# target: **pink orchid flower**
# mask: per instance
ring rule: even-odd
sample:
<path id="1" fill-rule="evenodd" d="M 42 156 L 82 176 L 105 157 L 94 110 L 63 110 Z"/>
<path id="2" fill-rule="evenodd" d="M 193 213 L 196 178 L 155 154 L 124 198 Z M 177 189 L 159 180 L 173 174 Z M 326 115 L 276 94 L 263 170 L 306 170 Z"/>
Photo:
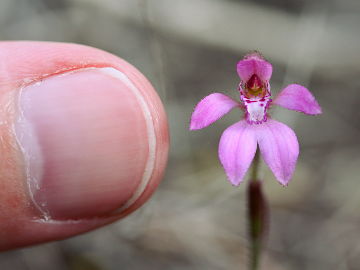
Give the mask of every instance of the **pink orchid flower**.
<path id="1" fill-rule="evenodd" d="M 238 88 L 241 102 L 236 101 L 222 93 L 213 93 L 201 100 L 195 108 L 191 118 L 190 129 L 195 130 L 204 128 L 222 117 L 232 109 L 237 107 L 245 111 L 245 118 L 229 127 L 222 134 L 219 145 L 219 158 L 230 181 L 233 185 L 237 185 L 241 182 L 253 159 L 258 145 L 263 158 L 279 182 L 283 185 L 287 185 L 293 174 L 299 152 L 299 146 L 297 138 L 293 130 L 284 124 L 270 118 L 267 111 L 272 104 L 311 115 L 321 114 L 321 108 L 309 90 L 299 84 L 291 84 L 284 88 L 273 101 L 271 95 L 269 80 L 272 74 L 272 65 L 263 58 L 259 53 L 255 52 L 244 57 L 237 65 L 237 71 L 241 80 Z"/>

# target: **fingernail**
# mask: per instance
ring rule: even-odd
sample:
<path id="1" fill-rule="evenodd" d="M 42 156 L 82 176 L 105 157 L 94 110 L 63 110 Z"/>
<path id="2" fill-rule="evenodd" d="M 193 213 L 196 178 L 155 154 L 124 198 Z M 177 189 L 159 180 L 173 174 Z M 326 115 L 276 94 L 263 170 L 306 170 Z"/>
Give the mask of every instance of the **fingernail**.
<path id="1" fill-rule="evenodd" d="M 22 89 L 19 98 L 19 115 L 15 127 L 16 136 L 24 156 L 25 170 L 29 188 L 29 193 L 35 205 L 45 217 L 53 219 L 74 219 L 106 215 L 115 211 L 131 200 L 142 180 L 149 153 L 149 145 L 146 122 L 143 106 L 128 84 L 105 71 L 112 68 L 98 69 L 94 68 L 81 70 L 51 77 Z"/>

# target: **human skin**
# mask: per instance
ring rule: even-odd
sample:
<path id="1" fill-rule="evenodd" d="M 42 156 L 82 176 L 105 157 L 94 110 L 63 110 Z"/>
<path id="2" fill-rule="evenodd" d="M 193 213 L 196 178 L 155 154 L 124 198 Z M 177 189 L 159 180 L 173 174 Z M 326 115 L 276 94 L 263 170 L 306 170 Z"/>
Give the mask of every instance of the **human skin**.
<path id="1" fill-rule="evenodd" d="M 150 83 L 137 69 L 118 57 L 97 49 L 75 44 L 40 42 L 0 42 L 0 246 L 1 251 L 65 238 L 89 231 L 123 218 L 137 209 L 150 197 L 160 182 L 166 165 L 169 142 L 166 116 L 160 100 Z"/>

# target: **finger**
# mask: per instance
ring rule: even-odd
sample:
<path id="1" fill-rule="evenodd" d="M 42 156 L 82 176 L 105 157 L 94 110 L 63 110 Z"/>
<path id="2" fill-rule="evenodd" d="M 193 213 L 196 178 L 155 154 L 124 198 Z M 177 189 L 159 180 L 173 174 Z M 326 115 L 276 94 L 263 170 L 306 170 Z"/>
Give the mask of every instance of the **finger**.
<path id="1" fill-rule="evenodd" d="M 167 158 L 168 144 L 168 134 L 166 118 L 162 105 L 154 89 L 141 73 L 122 59 L 100 50 L 84 46 L 72 44 L 29 42 L 1 42 L 0 47 L 0 192 L 0 250 L 64 238 L 96 228 L 123 217 L 132 212 L 145 202 L 157 186 L 163 174 Z"/>

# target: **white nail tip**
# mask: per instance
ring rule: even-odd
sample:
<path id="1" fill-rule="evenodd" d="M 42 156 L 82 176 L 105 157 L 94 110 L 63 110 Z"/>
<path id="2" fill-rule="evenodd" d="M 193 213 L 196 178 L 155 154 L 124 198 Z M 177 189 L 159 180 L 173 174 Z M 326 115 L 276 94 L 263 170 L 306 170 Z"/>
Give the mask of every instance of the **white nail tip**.
<path id="1" fill-rule="evenodd" d="M 113 68 L 109 67 L 103 68 L 96 68 L 96 69 L 109 75 L 120 80 L 130 88 L 139 102 L 142 109 L 143 109 L 144 117 L 146 122 L 148 139 L 149 141 L 149 153 L 147 162 L 145 168 L 145 170 L 140 183 L 136 190 L 133 194 L 131 198 L 116 211 L 116 213 L 120 213 L 130 207 L 133 203 L 137 201 L 142 194 L 146 188 L 152 176 L 155 165 L 156 145 L 156 141 L 155 130 L 151 113 L 149 108 L 144 98 L 139 90 L 131 81 L 125 74 Z"/>

